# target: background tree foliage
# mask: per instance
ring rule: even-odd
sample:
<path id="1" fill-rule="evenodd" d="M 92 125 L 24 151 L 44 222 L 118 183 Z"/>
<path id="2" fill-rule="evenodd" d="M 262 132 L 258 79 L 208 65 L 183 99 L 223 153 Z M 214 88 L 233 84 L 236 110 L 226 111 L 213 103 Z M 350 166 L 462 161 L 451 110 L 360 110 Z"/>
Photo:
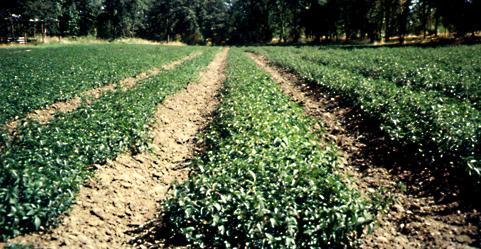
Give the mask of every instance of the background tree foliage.
<path id="1" fill-rule="evenodd" d="M 108 39 L 123 37 L 141 37 L 158 40 L 179 40 L 189 43 L 264 43 L 276 38 L 281 42 L 297 42 L 303 39 L 308 41 L 335 40 L 342 37 L 348 40 L 357 40 L 368 39 L 372 41 L 397 37 L 402 42 L 406 34 L 437 35 L 440 29 L 449 31 L 460 37 L 472 35 L 481 29 L 481 0 L 17 0 L 15 1 L 1 1 L 0 6 L 0 35 L 4 37 L 33 36 L 41 34 L 68 36 L 82 36 L 91 35 Z"/>

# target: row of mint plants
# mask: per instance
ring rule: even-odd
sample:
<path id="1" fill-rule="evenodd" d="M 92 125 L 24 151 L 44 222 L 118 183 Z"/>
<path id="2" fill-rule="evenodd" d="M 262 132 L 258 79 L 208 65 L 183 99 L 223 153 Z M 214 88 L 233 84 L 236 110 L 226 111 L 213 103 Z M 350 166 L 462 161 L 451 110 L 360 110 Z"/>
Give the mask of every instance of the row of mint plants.
<path id="1" fill-rule="evenodd" d="M 434 63 L 447 70 L 451 70 L 455 72 L 465 71 L 469 73 L 481 70 L 476 65 L 481 64 L 480 50 L 481 46 L 477 45 L 472 46 L 456 45 L 451 46 L 423 47 L 407 47 L 387 48 L 383 48 L 381 52 L 394 58 L 402 58 L 403 60 L 412 61 L 420 64 L 429 64 Z M 373 50 L 364 50 L 366 51 L 359 50 L 360 53 L 372 54 Z"/>
<path id="2" fill-rule="evenodd" d="M 195 49 L 186 47 L 173 49 L 161 46 L 141 45 L 82 45 L 78 46 L 50 47 L 4 49 L 0 50 L 0 68 L 2 68 L 0 76 L 0 106 L 0 125 L 17 116 L 21 117 L 25 114 L 34 110 L 42 108 L 57 101 L 69 99 L 88 89 L 119 81 L 124 78 L 129 77 L 187 55 Z"/>
<path id="3" fill-rule="evenodd" d="M 278 248 L 339 247 L 353 242 L 371 222 L 370 203 L 362 198 L 358 192 L 347 186 L 345 176 L 338 172 L 340 161 L 336 148 L 332 145 L 319 142 L 323 132 L 313 133 L 312 127 L 316 121 L 305 115 L 302 108 L 282 93 L 280 87 L 238 49 L 231 49 L 226 70 L 227 79 L 221 96 L 223 101 L 213 122 L 201 137 L 206 150 L 195 159 L 193 164 L 194 172 L 187 181 L 176 186 L 171 198 L 164 203 L 164 220 L 173 237 L 182 238 L 191 246 L 206 248 Z"/>
<path id="4" fill-rule="evenodd" d="M 389 138 L 393 145 L 415 154 L 420 159 L 434 166 L 453 167 L 469 174 L 473 183 L 481 184 L 481 113 L 471 105 L 463 102 L 452 102 L 449 98 L 428 92 L 419 91 L 399 86 L 392 82 L 367 78 L 347 70 L 313 63 L 299 55 L 288 53 L 282 49 L 252 49 L 268 57 L 271 62 L 300 76 L 307 81 L 316 83 L 332 95 L 339 95 L 356 107 L 362 109 L 367 116 L 378 123 L 380 128 Z"/>
<path id="5" fill-rule="evenodd" d="M 469 53 L 475 53 L 481 58 L 481 46 L 476 46 L 477 50 L 470 46 L 458 46 L 447 48 L 436 49 L 416 48 L 391 48 L 357 49 L 352 50 L 336 49 L 319 50 L 311 47 L 298 49 L 290 48 L 295 52 L 301 55 L 306 60 L 328 66 L 346 69 L 374 79 L 383 79 L 394 82 L 401 86 L 406 86 L 414 89 L 431 90 L 460 101 L 467 101 L 473 104 L 477 109 L 481 109 L 481 59 L 469 57 Z M 430 50 L 431 56 L 426 55 L 425 50 Z"/>
<path id="6" fill-rule="evenodd" d="M 156 76 L 143 80 L 134 88 L 124 91 L 109 92 L 91 105 L 84 105 L 72 113 L 60 114 L 50 123 L 44 126 L 32 120 L 19 127 L 19 133 L 3 150 L 0 157 L 0 239 L 4 239 L 34 230 L 44 229 L 57 222 L 57 217 L 72 205 L 76 193 L 87 177 L 93 173 L 91 165 L 115 158 L 119 153 L 129 150 L 135 152 L 146 146 L 149 140 L 148 126 L 153 120 L 156 108 L 166 97 L 184 87 L 198 76 L 199 70 L 206 67 L 217 50 L 205 48 L 203 55 L 182 64 L 170 71 L 165 71 Z"/>

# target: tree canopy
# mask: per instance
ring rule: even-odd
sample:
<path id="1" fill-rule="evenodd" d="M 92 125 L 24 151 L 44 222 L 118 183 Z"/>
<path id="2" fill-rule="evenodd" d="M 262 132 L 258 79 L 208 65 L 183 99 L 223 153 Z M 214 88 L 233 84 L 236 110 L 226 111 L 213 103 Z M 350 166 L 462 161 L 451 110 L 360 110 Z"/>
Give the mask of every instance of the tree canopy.
<path id="1" fill-rule="evenodd" d="M 123 37 L 140 37 L 157 40 L 180 40 L 187 43 L 208 43 L 221 44 L 258 43 L 267 42 L 275 38 L 282 42 L 297 42 L 302 39 L 315 42 L 343 37 L 348 40 L 369 39 L 373 41 L 397 37 L 401 40 L 408 34 L 428 35 L 437 33 L 440 27 L 459 36 L 471 35 L 481 30 L 481 0 L 18 0 L 14 1 L 1 1 L 0 6 L 0 36 L 8 37 L 43 34 L 65 36 L 82 36 L 91 35 L 108 39 Z"/>

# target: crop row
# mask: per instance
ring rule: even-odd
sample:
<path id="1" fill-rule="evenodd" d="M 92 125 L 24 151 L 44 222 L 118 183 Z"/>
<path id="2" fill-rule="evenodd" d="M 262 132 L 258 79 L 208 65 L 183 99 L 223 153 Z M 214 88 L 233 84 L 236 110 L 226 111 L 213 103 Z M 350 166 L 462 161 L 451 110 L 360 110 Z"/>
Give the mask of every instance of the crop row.
<path id="1" fill-rule="evenodd" d="M 424 48 L 414 47 L 408 48 L 404 47 L 396 48 L 383 48 L 378 52 L 369 49 L 365 50 L 359 50 L 359 52 L 367 53 L 366 55 L 379 53 L 386 54 L 390 57 L 414 62 L 420 64 L 429 64 L 433 63 L 438 65 L 442 68 L 455 72 L 464 71 L 471 73 L 476 71 L 480 72 L 479 64 L 481 63 L 480 50 L 480 45 L 468 46 L 462 46 L 454 45 L 456 46 L 435 47 L 429 48 L 431 47 Z"/>
<path id="2" fill-rule="evenodd" d="M 332 145 L 319 143 L 318 134 L 311 132 L 315 121 L 305 115 L 302 108 L 283 95 L 278 85 L 239 50 L 231 49 L 226 70 L 227 79 L 222 95 L 223 101 L 213 122 L 201 137 L 207 150 L 195 160 L 193 166 L 197 170 L 186 182 L 176 186 L 173 196 L 164 204 L 165 221 L 175 236 L 181 236 L 194 247 L 279 248 L 335 247 L 347 243 L 358 235 L 369 222 L 368 202 L 361 198 L 358 192 L 346 186 L 346 178 L 337 172 L 340 162 L 338 153 Z"/>
<path id="3" fill-rule="evenodd" d="M 458 47 L 436 49 L 416 48 L 387 48 L 350 50 L 336 49 L 320 50 L 309 47 L 300 49 L 291 48 L 286 50 L 299 55 L 308 61 L 332 67 L 345 69 L 373 79 L 383 79 L 394 82 L 400 86 L 406 86 L 415 89 L 436 91 L 443 95 L 454 98 L 460 101 L 470 101 L 477 109 L 481 109 L 481 46 L 464 46 Z M 473 54 L 478 56 L 473 58 Z"/>
<path id="4" fill-rule="evenodd" d="M 57 101 L 69 99 L 88 89 L 119 81 L 124 78 L 135 75 L 141 72 L 163 64 L 186 55 L 193 51 L 193 48 L 179 48 L 173 49 L 161 46 L 139 45 L 86 45 L 76 46 L 60 47 L 4 49 L 0 50 L 0 66 L 2 70 L 0 76 L 0 107 L 0 125 L 18 116 L 20 117 L 31 111 L 42 108 Z"/>
<path id="5" fill-rule="evenodd" d="M 205 67 L 211 61 L 216 50 L 205 48 L 202 55 L 191 61 L 185 62 L 172 70 L 163 72 L 154 77 L 143 80 L 137 86 L 126 91 L 109 92 L 91 105 L 83 105 L 74 112 L 62 114 L 45 126 L 31 120 L 20 128 L 18 136 L 5 147 L 0 156 L 0 235 L 3 239 L 54 224 L 57 216 L 67 209 L 74 201 L 75 194 L 84 181 L 92 172 L 88 167 L 95 163 L 101 163 L 114 158 L 120 153 L 128 150 L 137 151 L 149 142 L 148 126 L 151 122 L 157 106 L 167 96 L 179 90 L 196 78 L 200 69 Z"/>
<path id="6" fill-rule="evenodd" d="M 417 91 L 404 87 L 400 87 L 389 81 L 366 78 L 350 71 L 312 63 L 299 56 L 283 52 L 282 50 L 268 50 L 260 49 L 256 51 L 264 54 L 274 63 L 301 76 L 306 80 L 317 84 L 332 94 L 338 94 L 355 106 L 362 109 L 368 117 L 377 121 L 380 127 L 395 145 L 408 151 L 410 150 L 433 165 L 445 165 L 449 163 L 471 175 L 474 182 L 481 183 L 481 116 L 479 111 L 467 103 L 451 101 L 447 98 L 428 92 Z"/>

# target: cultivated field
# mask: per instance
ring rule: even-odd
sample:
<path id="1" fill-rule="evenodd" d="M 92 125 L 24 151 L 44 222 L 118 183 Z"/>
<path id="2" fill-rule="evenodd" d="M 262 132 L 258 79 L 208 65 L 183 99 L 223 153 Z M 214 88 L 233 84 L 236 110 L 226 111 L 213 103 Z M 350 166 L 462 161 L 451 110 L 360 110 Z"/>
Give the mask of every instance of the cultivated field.
<path id="1" fill-rule="evenodd" d="M 346 50 L 340 49 L 322 50 L 310 48 L 302 49 L 278 49 L 262 48 L 255 50 L 268 57 L 273 63 L 293 72 L 310 82 L 314 82 L 334 96 L 339 95 L 346 101 L 359 108 L 373 121 L 394 145 L 409 151 L 437 167 L 444 164 L 448 167 L 459 167 L 468 173 L 477 184 L 481 183 L 481 114 L 480 110 L 481 84 L 481 48 L 477 46 L 464 46 L 433 49 L 403 48 Z"/>
<path id="2" fill-rule="evenodd" d="M 28 47 L 1 49 L 0 107 L 0 240 L 11 246 L 43 248 L 150 248 L 179 246 L 233 248 L 339 248 L 350 247 L 373 248 L 474 248 L 481 247 L 481 216 L 476 198 L 481 192 L 481 45 L 432 48 L 407 47 L 391 48 L 265 47 L 226 48 L 182 46 L 98 44 Z"/>

